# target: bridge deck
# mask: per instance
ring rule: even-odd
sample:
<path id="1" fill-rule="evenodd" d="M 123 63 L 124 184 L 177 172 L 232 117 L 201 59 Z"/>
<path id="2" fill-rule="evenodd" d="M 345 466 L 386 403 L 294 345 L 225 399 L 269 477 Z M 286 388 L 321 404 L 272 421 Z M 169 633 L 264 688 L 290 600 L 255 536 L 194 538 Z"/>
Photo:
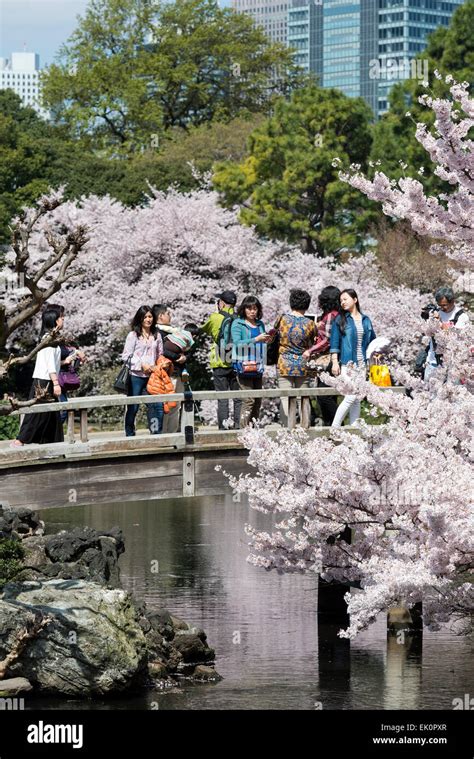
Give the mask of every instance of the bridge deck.
<path id="1" fill-rule="evenodd" d="M 134 398 L 119 396 L 73 398 L 66 403 L 55 404 L 55 410 L 68 410 L 68 429 L 67 442 L 45 445 L 30 445 L 12 449 L 7 441 L 0 443 L 0 503 L 38 508 L 109 502 L 115 500 L 140 500 L 223 493 L 229 486 L 222 471 L 216 471 L 217 463 L 229 474 L 238 475 L 249 470 L 246 448 L 239 439 L 240 431 L 195 426 L 194 401 L 224 398 L 266 397 L 277 398 L 284 396 L 289 398 L 288 427 L 295 427 L 297 397 L 337 394 L 332 388 L 308 388 L 295 390 L 268 389 L 260 391 L 204 392 Z M 127 439 L 122 432 L 89 432 L 87 410 L 93 408 L 134 403 L 149 403 L 173 398 L 182 402 L 180 433 L 151 435 L 147 432 Z M 25 409 L 25 413 L 45 413 L 51 411 L 51 404 L 44 403 Z M 315 427 L 307 431 L 310 437 L 328 435 L 331 428 Z M 75 411 L 80 413 L 80 441 L 75 439 Z M 270 435 L 277 435 L 283 428 L 276 424 L 266 428 Z M 345 427 L 348 431 L 358 432 L 357 428 Z M 405 388 L 391 388 L 403 392 Z"/>

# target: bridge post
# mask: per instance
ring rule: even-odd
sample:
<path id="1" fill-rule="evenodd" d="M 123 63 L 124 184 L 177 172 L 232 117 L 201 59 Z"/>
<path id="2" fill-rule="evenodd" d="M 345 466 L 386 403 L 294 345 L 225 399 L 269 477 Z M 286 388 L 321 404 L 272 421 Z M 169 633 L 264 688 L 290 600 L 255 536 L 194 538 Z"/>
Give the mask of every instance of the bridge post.
<path id="1" fill-rule="evenodd" d="M 195 423 L 194 416 L 194 403 L 193 394 L 188 382 L 184 382 L 184 400 L 181 411 L 181 429 L 185 439 L 185 445 L 194 445 L 194 427 Z"/>
<path id="2" fill-rule="evenodd" d="M 80 409 L 80 436 L 81 442 L 88 442 L 88 409 Z"/>
<path id="3" fill-rule="evenodd" d="M 183 458 L 183 496 L 195 496 L 195 459 L 194 455 L 184 455 Z"/>
<path id="4" fill-rule="evenodd" d="M 288 399 L 288 410 L 287 425 L 288 429 L 294 429 L 296 422 L 297 402 L 297 398 L 290 396 Z"/>
<path id="5" fill-rule="evenodd" d="M 68 443 L 75 443 L 74 422 L 74 411 L 68 411 L 67 431 L 67 435 Z"/>

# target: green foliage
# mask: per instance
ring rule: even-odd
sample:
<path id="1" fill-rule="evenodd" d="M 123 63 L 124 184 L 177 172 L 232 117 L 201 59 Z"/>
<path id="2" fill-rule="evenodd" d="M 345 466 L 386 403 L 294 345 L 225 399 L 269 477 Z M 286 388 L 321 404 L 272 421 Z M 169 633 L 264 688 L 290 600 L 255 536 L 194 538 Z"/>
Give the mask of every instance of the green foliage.
<path id="1" fill-rule="evenodd" d="M 11 219 L 21 208 L 24 204 L 32 204 L 48 187 L 47 175 L 52 146 L 47 139 L 49 128 L 31 108 L 22 106 L 20 97 L 8 89 L 0 92 L 0 244 L 6 243 L 9 239 L 8 225 Z"/>
<path id="2" fill-rule="evenodd" d="M 222 202 L 229 207 L 241 205 L 240 219 L 243 223 L 254 226 L 261 235 L 269 238 L 301 243 L 306 249 L 319 255 L 337 254 L 345 249 L 361 249 L 371 215 L 370 206 L 360 193 L 338 179 L 338 171 L 354 162 L 365 166 L 371 147 L 370 110 L 362 99 L 350 99 L 337 90 L 319 88 L 314 83 L 294 93 L 289 102 L 282 99 L 276 104 L 274 115 L 252 133 L 249 140 L 249 156 L 239 164 L 227 162 L 217 165 L 213 179 L 214 185 L 221 194 Z M 338 166 L 332 165 L 335 158 L 341 160 Z"/>
<path id="3" fill-rule="evenodd" d="M 13 579 L 18 572 L 22 569 L 22 560 L 25 553 L 21 543 L 16 540 L 8 538 L 0 538 L 0 589 L 8 582 Z"/>
<path id="4" fill-rule="evenodd" d="M 19 431 L 20 425 L 18 416 L 10 416 L 0 416 L 0 440 L 11 440 L 15 439 Z"/>
<path id="5" fill-rule="evenodd" d="M 89 139 L 94 146 L 114 154 L 130 154 L 149 147 L 170 128 L 186 128 L 216 119 L 227 120 L 246 113 L 260 112 L 270 107 L 275 89 L 280 94 L 301 77 L 293 63 L 290 51 L 284 45 L 272 43 L 247 15 L 235 13 L 231 8 L 220 8 L 214 0 L 177 0 L 173 4 L 156 0 L 93 0 L 67 44 L 61 48 L 60 62 L 50 67 L 43 80 L 45 102 L 52 110 L 57 121 L 66 125 L 72 135 Z M 269 77 L 276 69 L 284 73 L 269 87 Z"/>
<path id="6" fill-rule="evenodd" d="M 194 189 L 198 184 L 189 164 L 192 160 L 199 172 L 209 172 L 217 160 L 241 160 L 245 154 L 247 136 L 263 120 L 263 116 L 252 114 L 245 118 L 239 117 L 227 123 L 215 122 L 186 130 L 177 128 L 169 131 L 168 135 L 159 141 L 157 147 L 127 158 L 100 155 L 93 151 L 87 141 L 67 139 L 62 129 L 41 120 L 32 109 L 22 106 L 20 98 L 12 92 L 0 91 L 0 244 L 9 242 L 9 223 L 24 205 L 30 205 L 50 187 L 64 186 L 66 198 L 75 199 L 92 194 L 103 196 L 108 194 L 128 205 L 137 205 L 144 201 L 149 190 L 148 181 L 158 189 L 165 190 L 172 184 L 182 191 Z"/>
<path id="7" fill-rule="evenodd" d="M 149 150 L 131 158 L 128 162 L 126 175 L 116 197 L 127 203 L 136 203 L 141 201 L 148 190 L 147 181 L 157 189 L 164 190 L 173 186 L 184 192 L 191 191 L 197 187 L 198 181 L 192 170 L 191 162 L 199 174 L 211 172 L 214 164 L 221 160 L 241 161 L 246 154 L 246 144 L 250 134 L 264 119 L 262 115 L 255 114 L 245 118 L 239 117 L 227 123 L 213 121 L 188 130 L 180 129 L 171 130 L 159 144 L 159 150 Z"/>
<path id="8" fill-rule="evenodd" d="M 375 161 L 380 161 L 379 169 L 395 180 L 405 175 L 414 176 L 421 167 L 424 172 L 417 177 L 428 192 L 448 192 L 453 189 L 434 174 L 434 166 L 426 152 L 415 138 L 416 123 L 424 123 L 432 127 L 434 120 L 433 112 L 418 102 L 418 98 L 427 92 L 436 97 L 447 97 L 449 93 L 449 85 L 444 80 L 445 75 L 451 74 L 457 81 L 467 81 L 472 85 L 474 81 L 474 0 L 469 0 L 459 8 L 453 14 L 449 28 L 441 27 L 428 37 L 427 48 L 417 57 L 428 63 L 428 90 L 416 79 L 409 79 L 394 86 L 390 94 L 390 109 L 377 124 L 374 131 L 374 139 L 371 158 Z M 444 79 L 440 80 L 435 75 L 436 69 Z M 408 165 L 405 169 L 401 167 L 400 161 Z M 405 116 L 408 111 L 412 116 Z"/>

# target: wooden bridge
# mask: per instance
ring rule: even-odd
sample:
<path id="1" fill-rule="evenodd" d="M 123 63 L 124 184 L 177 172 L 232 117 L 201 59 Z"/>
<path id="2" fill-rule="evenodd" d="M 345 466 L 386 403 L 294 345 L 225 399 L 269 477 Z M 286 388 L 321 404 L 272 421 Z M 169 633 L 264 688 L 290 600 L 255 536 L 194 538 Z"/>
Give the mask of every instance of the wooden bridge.
<path id="1" fill-rule="evenodd" d="M 196 427 L 195 402 L 206 400 L 287 397 L 289 402 L 288 427 L 295 427 L 298 398 L 337 394 L 334 388 L 274 389 L 218 392 L 212 391 L 185 392 L 165 395 L 128 397 L 123 395 L 80 397 L 54 404 L 54 411 L 68 411 L 66 442 L 11 448 L 8 441 L 0 443 L 0 503 L 37 508 L 58 507 L 125 500 L 143 500 L 198 495 L 221 494 L 230 488 L 223 473 L 215 470 L 218 463 L 227 473 L 237 475 L 250 470 L 247 461 L 247 450 L 239 439 L 240 430 L 218 430 L 206 427 Z M 125 437 L 123 432 L 93 433 L 89 431 L 88 411 L 108 407 L 155 403 L 166 401 L 181 401 L 181 432 L 174 434 L 139 434 L 135 437 Z M 20 409 L 14 415 L 51 412 L 51 402 Z M 331 428 L 318 426 L 307 430 L 310 437 L 328 435 Z M 281 425 L 271 425 L 265 429 L 274 437 Z M 386 389 L 404 392 L 403 386 Z M 358 432 L 355 426 L 344 429 Z M 76 432 L 76 415 L 79 422 Z"/>

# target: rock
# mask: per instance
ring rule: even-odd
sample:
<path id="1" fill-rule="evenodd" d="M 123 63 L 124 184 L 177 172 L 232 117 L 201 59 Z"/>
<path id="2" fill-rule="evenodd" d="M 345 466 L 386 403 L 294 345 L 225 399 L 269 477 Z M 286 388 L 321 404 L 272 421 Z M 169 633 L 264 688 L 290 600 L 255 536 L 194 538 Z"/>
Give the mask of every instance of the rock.
<path id="1" fill-rule="evenodd" d="M 9 532 L 15 534 L 19 537 L 33 535 L 42 535 L 44 531 L 44 524 L 35 511 L 25 507 L 21 507 L 14 510 L 10 509 L 3 510 L 1 515 L 3 522 L 2 532 Z"/>
<path id="2" fill-rule="evenodd" d="M 108 536 L 101 536 L 99 540 L 100 549 L 105 563 L 103 572 L 102 573 L 108 585 L 112 587 L 120 587 L 120 571 L 118 567 L 118 557 L 122 551 L 119 551 L 117 546 L 120 545 L 115 538 Z"/>
<path id="3" fill-rule="evenodd" d="M 158 661 L 152 661 L 154 662 L 149 662 L 148 666 L 148 670 L 149 674 L 155 678 L 159 678 L 160 679 L 168 677 L 168 671 L 167 666 L 164 662 Z"/>
<path id="4" fill-rule="evenodd" d="M 214 668 L 208 666 L 202 665 L 197 665 L 192 673 L 192 677 L 197 680 L 204 681 L 212 681 L 217 682 L 223 680 L 222 676 L 217 673 Z"/>
<path id="5" fill-rule="evenodd" d="M 176 672 L 183 664 L 183 657 L 181 653 L 176 649 L 171 647 L 167 655 L 166 663 L 168 671 L 172 673 Z"/>
<path id="6" fill-rule="evenodd" d="M 207 643 L 207 636 L 204 630 L 201 628 L 196 627 L 188 626 L 188 632 L 192 634 L 197 635 L 203 643 Z"/>
<path id="7" fill-rule="evenodd" d="M 150 621 L 144 616 L 139 617 L 139 622 L 140 626 L 145 634 L 149 633 L 152 629 Z M 158 633 L 155 634 L 159 635 Z"/>
<path id="8" fill-rule="evenodd" d="M 101 695 L 124 690 L 133 685 L 140 684 L 146 673 L 146 648 L 145 637 L 138 623 L 135 609 L 128 593 L 122 590 L 110 589 L 82 580 L 53 580 L 20 584 L 11 582 L 5 586 L 0 605 L 0 659 L 4 658 L 13 648 L 19 633 L 24 629 L 31 629 L 33 623 L 50 616 L 51 621 L 27 644 L 17 660 L 9 666 L 8 674 L 26 677 L 39 690 L 51 693 L 81 696 Z"/>
<path id="9" fill-rule="evenodd" d="M 13 678 L 4 680 L 0 680 L 0 697 L 10 696 L 14 696 L 20 693 L 30 691 L 34 688 L 26 678 L 20 677 Z"/>
<path id="10" fill-rule="evenodd" d="M 177 634 L 173 641 L 173 647 L 177 649 L 182 656 L 185 663 L 200 663 L 209 661 L 214 659 L 214 651 L 203 643 L 201 639 L 196 635 L 182 632 L 182 633 Z"/>
<path id="11" fill-rule="evenodd" d="M 115 528 L 107 534 L 87 528 L 45 537 L 34 536 L 25 538 L 21 543 L 26 552 L 24 562 L 25 568 L 16 578 L 21 581 L 27 581 L 56 578 L 71 579 L 85 579 L 115 588 L 120 587 L 120 571 L 118 565 L 118 555 L 124 551 L 122 534 Z"/>
<path id="12" fill-rule="evenodd" d="M 78 560 L 88 548 L 99 548 L 99 544 L 98 533 L 91 528 L 86 527 L 84 528 L 75 528 L 68 532 L 62 531 L 54 535 L 48 536 L 46 540 L 46 552 L 51 561 L 64 563 Z"/>
<path id="13" fill-rule="evenodd" d="M 176 630 L 180 630 L 189 631 L 190 627 L 188 623 L 185 622 L 185 621 L 171 615 L 170 614 L 170 618 L 173 628 Z"/>
<path id="14" fill-rule="evenodd" d="M 43 536 L 32 536 L 25 538 L 22 542 L 22 546 L 25 552 L 23 562 L 27 567 L 34 568 L 39 568 L 52 563 L 50 559 L 46 554 L 46 538 Z"/>
<path id="15" fill-rule="evenodd" d="M 160 609 L 152 612 L 146 612 L 146 616 L 150 623 L 152 628 L 158 632 L 167 640 L 172 640 L 175 635 L 175 630 L 173 626 L 172 618 L 168 611 L 164 609 Z"/>

